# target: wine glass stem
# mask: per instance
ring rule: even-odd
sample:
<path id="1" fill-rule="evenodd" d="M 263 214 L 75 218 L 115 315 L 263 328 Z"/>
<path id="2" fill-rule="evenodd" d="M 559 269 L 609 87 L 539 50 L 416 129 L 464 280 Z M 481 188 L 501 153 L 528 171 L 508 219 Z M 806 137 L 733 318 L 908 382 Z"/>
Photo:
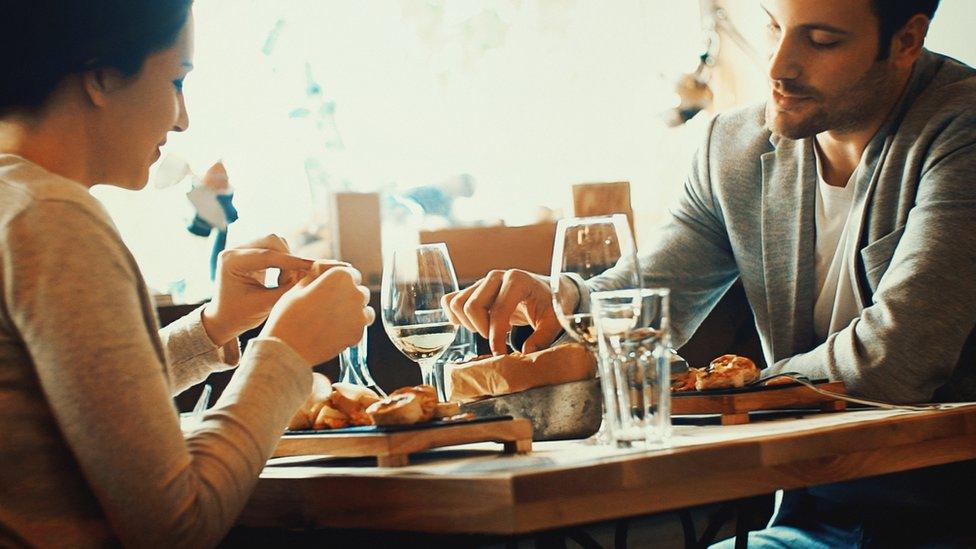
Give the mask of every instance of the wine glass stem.
<path id="1" fill-rule="evenodd" d="M 436 375 L 435 368 L 436 358 L 432 359 L 425 359 L 418 361 L 422 376 L 422 383 L 433 386 L 437 391 L 439 401 L 443 399 L 443 388 Z"/>

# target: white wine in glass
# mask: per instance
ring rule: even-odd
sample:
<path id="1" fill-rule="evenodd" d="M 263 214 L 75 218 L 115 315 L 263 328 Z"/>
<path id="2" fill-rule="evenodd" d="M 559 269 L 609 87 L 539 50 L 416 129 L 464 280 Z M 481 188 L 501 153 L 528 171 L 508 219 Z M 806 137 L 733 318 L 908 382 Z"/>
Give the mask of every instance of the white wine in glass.
<path id="1" fill-rule="evenodd" d="M 634 242 L 626 216 L 620 213 L 608 216 L 575 218 L 564 218 L 557 223 L 553 254 L 550 281 L 554 311 L 563 329 L 574 339 L 587 347 L 600 364 L 597 330 L 590 310 L 576 310 L 577 305 L 564 294 L 568 278 L 585 281 L 600 275 L 608 277 L 611 285 L 617 289 L 639 289 L 641 281 Z M 608 422 L 605 417 L 600 430 L 589 442 L 596 443 L 607 443 L 611 440 L 606 430 Z M 605 274 L 612 267 L 612 272 Z"/>
<path id="2" fill-rule="evenodd" d="M 441 306 L 441 300 L 445 295 L 458 290 L 458 285 L 447 247 L 442 243 L 415 246 L 393 250 L 383 274 L 381 293 L 382 320 L 386 332 L 394 344 L 402 353 L 420 366 L 423 382 L 436 388 L 439 395 L 444 395 L 443 380 L 437 378 L 434 367 L 436 360 L 454 341 L 457 327 L 452 324 Z"/>

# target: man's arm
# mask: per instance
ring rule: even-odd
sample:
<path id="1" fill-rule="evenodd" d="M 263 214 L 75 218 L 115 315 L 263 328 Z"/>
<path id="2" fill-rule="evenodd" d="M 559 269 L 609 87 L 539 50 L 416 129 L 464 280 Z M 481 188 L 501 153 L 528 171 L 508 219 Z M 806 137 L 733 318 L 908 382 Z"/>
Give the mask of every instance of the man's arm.
<path id="1" fill-rule="evenodd" d="M 644 287 L 662 287 L 671 289 L 670 306 L 673 345 L 678 348 L 687 341 L 719 300 L 738 277 L 738 271 L 710 175 L 711 151 L 715 121 L 713 120 L 703 144 L 697 152 L 681 198 L 670 212 L 670 218 L 648 247 L 644 249 L 638 259 Z M 580 290 L 580 310 L 589 310 L 589 292 L 620 287 L 623 282 L 618 268 L 613 268 L 603 274 L 588 280 Z"/>
<path id="2" fill-rule="evenodd" d="M 931 399 L 935 390 L 949 379 L 967 337 L 976 324 L 976 142 L 971 141 L 951 148 L 927 168 L 921 177 L 915 204 L 909 215 L 904 231 L 885 274 L 881 278 L 871 304 L 847 327 L 829 336 L 824 343 L 808 352 L 779 361 L 771 367 L 771 372 L 795 371 L 811 376 L 843 380 L 851 392 L 892 402 L 919 402 Z"/>

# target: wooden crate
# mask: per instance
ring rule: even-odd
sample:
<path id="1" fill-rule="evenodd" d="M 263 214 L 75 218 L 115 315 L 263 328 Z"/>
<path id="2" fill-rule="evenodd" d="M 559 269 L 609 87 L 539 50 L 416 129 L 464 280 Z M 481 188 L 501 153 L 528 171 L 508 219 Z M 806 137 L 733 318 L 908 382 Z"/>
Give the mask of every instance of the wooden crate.
<path id="1" fill-rule="evenodd" d="M 460 282 L 469 282 L 479 279 L 492 269 L 520 269 L 539 274 L 550 274 L 553 246 L 555 235 L 555 222 L 511 227 L 506 226 L 453 228 L 433 231 L 420 231 L 420 243 L 444 242 L 447 246 Z"/>

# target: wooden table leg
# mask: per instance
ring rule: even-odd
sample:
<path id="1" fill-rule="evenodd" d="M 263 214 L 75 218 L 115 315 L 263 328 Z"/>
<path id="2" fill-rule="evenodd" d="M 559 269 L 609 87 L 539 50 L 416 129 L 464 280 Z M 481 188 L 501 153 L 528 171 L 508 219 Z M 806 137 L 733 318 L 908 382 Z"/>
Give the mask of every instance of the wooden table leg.
<path id="1" fill-rule="evenodd" d="M 530 453 L 532 449 L 532 439 L 522 439 L 524 440 L 508 441 L 504 442 L 504 453 L 509 454 L 515 453 L 520 454 Z"/>
<path id="2" fill-rule="evenodd" d="M 745 424 L 749 422 L 749 416 L 748 411 L 744 413 L 728 414 L 721 414 L 721 425 L 734 425 Z"/>
<path id="3" fill-rule="evenodd" d="M 820 409 L 823 411 L 843 411 L 846 409 L 847 403 L 841 400 L 834 400 L 836 401 L 825 402 L 821 404 Z"/>
<path id="4" fill-rule="evenodd" d="M 409 456 L 405 454 L 398 454 L 394 455 L 385 455 L 377 456 L 377 462 L 379 467 L 399 467 L 406 466 L 409 462 Z"/>

